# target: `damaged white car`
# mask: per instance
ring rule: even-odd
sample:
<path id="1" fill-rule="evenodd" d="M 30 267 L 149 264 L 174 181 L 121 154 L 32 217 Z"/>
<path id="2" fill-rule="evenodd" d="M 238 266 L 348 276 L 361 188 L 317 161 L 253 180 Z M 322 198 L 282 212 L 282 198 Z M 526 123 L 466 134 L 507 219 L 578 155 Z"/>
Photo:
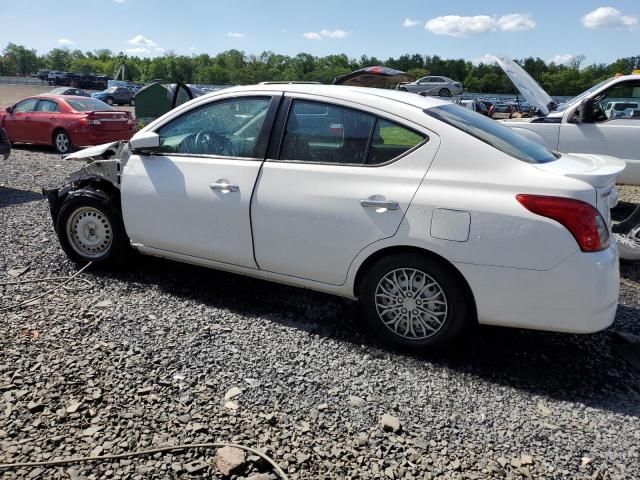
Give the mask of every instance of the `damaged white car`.
<path id="1" fill-rule="evenodd" d="M 619 275 L 617 251 L 610 241 L 609 207 L 615 194 L 615 180 L 625 163 L 606 156 L 556 154 L 483 116 L 445 101 L 395 91 L 341 86 L 273 84 L 233 88 L 196 98 L 152 122 L 125 144 L 112 144 L 75 153 L 74 157 L 92 159 L 64 188 L 46 190 L 57 235 L 66 254 L 76 263 L 113 264 L 121 261 L 129 248 L 145 253 L 360 300 L 371 329 L 386 341 L 405 347 L 432 347 L 448 343 L 472 323 L 572 332 L 594 332 L 610 326 L 617 308 Z"/>

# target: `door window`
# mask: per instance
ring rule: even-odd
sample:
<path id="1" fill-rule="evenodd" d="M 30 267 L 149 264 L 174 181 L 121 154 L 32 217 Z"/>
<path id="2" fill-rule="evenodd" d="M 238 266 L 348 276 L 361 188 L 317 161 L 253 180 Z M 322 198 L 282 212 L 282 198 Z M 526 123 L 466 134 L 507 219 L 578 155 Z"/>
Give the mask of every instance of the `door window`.
<path id="1" fill-rule="evenodd" d="M 58 104 L 56 102 L 49 100 L 40 100 L 37 105 L 36 110 L 36 111 L 41 112 L 59 112 Z"/>
<path id="2" fill-rule="evenodd" d="M 412 149 L 424 141 L 426 137 L 423 135 L 415 132 L 388 120 L 384 119 L 378 118 L 374 130 L 369 153 L 367 159 L 367 164 L 373 165 L 385 163 L 403 154 Z"/>
<path id="3" fill-rule="evenodd" d="M 615 85 L 615 86 L 599 95 L 594 100 L 594 110 L 596 121 L 603 121 L 622 118 L 627 119 L 640 119 L 640 81 L 630 81 Z"/>
<path id="4" fill-rule="evenodd" d="M 33 98 L 31 99 L 27 99 L 17 104 L 14 109 L 12 113 L 20 113 L 31 112 L 35 110 L 36 105 L 38 101 L 38 99 Z"/>
<path id="5" fill-rule="evenodd" d="M 259 148 L 258 141 L 271 101 L 270 97 L 252 98 L 237 98 L 218 101 L 187 112 L 160 128 L 158 132 L 160 139 L 160 151 L 167 153 L 222 156 L 227 157 L 264 158 L 264 146 Z"/>
<path id="6" fill-rule="evenodd" d="M 369 140 L 375 120 L 373 115 L 352 109 L 334 105 L 294 99 L 287 121 L 279 156 L 280 160 L 298 161 L 333 164 L 351 164 L 360 165 L 365 162 Z"/>

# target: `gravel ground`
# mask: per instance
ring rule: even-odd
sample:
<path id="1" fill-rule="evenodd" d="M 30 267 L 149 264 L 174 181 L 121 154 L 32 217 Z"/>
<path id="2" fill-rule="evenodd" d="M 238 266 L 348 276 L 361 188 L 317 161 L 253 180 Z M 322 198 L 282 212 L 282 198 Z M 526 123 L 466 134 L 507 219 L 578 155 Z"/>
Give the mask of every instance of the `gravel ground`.
<path id="1" fill-rule="evenodd" d="M 365 329 L 358 310 L 352 303 L 325 295 L 160 260 L 137 257 L 121 272 L 85 274 L 94 283 L 91 291 L 61 291 L 28 308 L 0 315 L 0 463 L 49 459 L 78 455 L 118 453 L 135 449 L 190 442 L 229 441 L 265 449 L 294 478 L 319 479 L 542 478 L 640 478 L 640 371 L 618 355 L 616 330 L 640 335 L 640 266 L 622 266 L 621 302 L 615 324 L 605 332 L 583 336 L 480 327 L 460 347 L 441 356 L 411 356 L 382 347 Z M 79 165 L 63 161 L 49 150 L 18 146 L 9 161 L 0 161 L 0 281 L 12 280 L 5 272 L 20 265 L 31 268 L 19 278 L 71 274 L 75 271 L 58 246 L 45 201 L 38 195 L 40 185 L 58 185 Z M 0 473 L 1 478 L 217 478 L 213 450 L 88 465 Z M 3 305 L 41 291 L 43 286 L 0 289 Z M 237 475 L 247 478 L 259 470 L 267 472 L 262 478 L 275 478 L 252 457 Z M 401 430 L 385 431 L 378 421 L 383 414 L 398 417 Z M 622 188 L 623 199 L 640 198 L 640 189 Z M 242 390 L 236 397 L 224 399 L 233 386 Z"/>

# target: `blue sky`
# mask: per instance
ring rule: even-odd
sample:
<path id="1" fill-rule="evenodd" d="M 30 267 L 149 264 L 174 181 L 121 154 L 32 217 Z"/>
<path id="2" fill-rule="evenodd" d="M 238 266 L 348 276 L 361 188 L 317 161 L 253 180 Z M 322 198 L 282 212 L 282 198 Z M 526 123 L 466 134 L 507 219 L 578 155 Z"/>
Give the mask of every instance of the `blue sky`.
<path id="1" fill-rule="evenodd" d="M 585 55 L 587 63 L 608 62 L 620 57 L 640 54 L 640 0 L 458 0 L 454 1 L 406 0 L 396 2 L 367 0 L 182 0 L 175 2 L 152 0 L 58 0 L 54 2 L 30 0 L 0 0 L 0 48 L 10 42 L 26 45 L 41 53 L 60 46 L 89 50 L 103 48 L 153 57 L 171 49 L 178 54 L 217 53 L 234 47 L 253 54 L 266 50 L 287 54 L 306 52 L 316 55 L 343 53 L 355 58 L 365 54 L 383 59 L 405 53 L 435 54 L 448 58 L 480 59 L 487 54 L 502 54 L 517 58 L 532 56 L 563 62 L 576 55 Z"/>

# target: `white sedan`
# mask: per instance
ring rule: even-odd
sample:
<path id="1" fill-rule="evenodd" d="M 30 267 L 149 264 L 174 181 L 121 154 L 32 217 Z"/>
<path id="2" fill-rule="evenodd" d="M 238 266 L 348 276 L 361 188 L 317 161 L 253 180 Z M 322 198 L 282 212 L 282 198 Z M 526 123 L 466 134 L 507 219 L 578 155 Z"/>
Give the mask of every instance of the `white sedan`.
<path id="1" fill-rule="evenodd" d="M 569 332 L 594 332 L 610 326 L 617 308 L 619 276 L 615 242 L 611 243 L 609 209 L 616 200 L 615 180 L 625 163 L 606 156 L 556 154 L 486 117 L 441 100 L 394 91 L 339 86 L 271 84 L 233 88 L 194 99 L 146 126 L 111 160 L 98 160 L 84 167 L 65 188 L 46 191 L 60 244 L 72 261 L 106 265 L 120 262 L 130 247 L 142 253 L 275 281 L 359 300 L 371 327 L 383 340 L 406 347 L 432 347 L 450 342 L 472 323 Z M 84 156 L 102 158 L 111 146 L 89 149 Z"/>

